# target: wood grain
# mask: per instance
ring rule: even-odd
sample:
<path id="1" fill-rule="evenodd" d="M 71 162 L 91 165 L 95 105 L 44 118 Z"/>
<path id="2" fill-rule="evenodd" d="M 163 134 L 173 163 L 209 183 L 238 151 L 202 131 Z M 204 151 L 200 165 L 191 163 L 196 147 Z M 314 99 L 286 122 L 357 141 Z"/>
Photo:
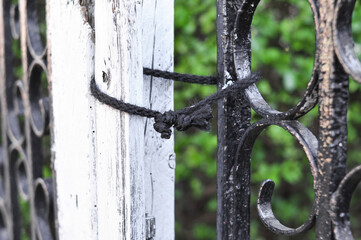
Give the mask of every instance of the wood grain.
<path id="1" fill-rule="evenodd" d="M 89 7 L 85 8 L 76 1 L 64 1 L 48 0 L 48 29 L 52 98 L 52 150 L 57 193 L 56 197 L 58 234 L 59 239 L 145 239 L 145 214 L 156 217 L 156 239 L 174 240 L 174 139 L 162 140 L 152 127 L 153 121 L 119 112 L 94 100 L 90 95 L 89 88 L 90 79 L 94 75 L 99 88 L 109 95 L 137 105 L 149 107 L 161 111 L 165 111 L 173 108 L 173 82 L 143 76 L 142 70 L 143 66 L 169 70 L 173 70 L 173 1 L 163 0 L 135 1 L 126 0 L 96 1 L 92 15 L 94 19 L 94 30 L 88 22 Z"/>
<path id="2" fill-rule="evenodd" d="M 144 132 L 145 138 L 145 167 L 146 213 L 156 218 L 156 240 L 169 240 L 174 239 L 174 173 L 175 169 L 174 138 L 166 140 L 160 138 L 160 134 L 153 129 L 153 120 L 148 119 L 145 124 Z M 143 63 L 145 67 L 170 71 L 173 71 L 173 62 L 174 22 L 173 18 L 174 12 L 174 4 L 173 0 L 148 0 L 143 2 Z M 145 106 L 162 112 L 173 109 L 173 82 L 168 80 L 146 76 L 144 77 L 144 91 L 143 93 Z"/>
<path id="3" fill-rule="evenodd" d="M 94 43 L 92 39 L 92 29 L 84 20 L 81 10 L 81 6 L 77 2 L 68 1 L 48 0 L 48 42 L 51 78 L 50 85 L 52 97 L 52 114 L 51 118 L 52 132 L 52 155 L 55 177 L 57 216 L 58 239 L 97 239 L 97 210 L 96 206 L 97 200 L 96 191 L 97 187 L 95 170 L 94 141 L 93 132 L 95 128 L 94 115 L 94 100 L 90 96 L 89 83 L 94 71 Z"/>

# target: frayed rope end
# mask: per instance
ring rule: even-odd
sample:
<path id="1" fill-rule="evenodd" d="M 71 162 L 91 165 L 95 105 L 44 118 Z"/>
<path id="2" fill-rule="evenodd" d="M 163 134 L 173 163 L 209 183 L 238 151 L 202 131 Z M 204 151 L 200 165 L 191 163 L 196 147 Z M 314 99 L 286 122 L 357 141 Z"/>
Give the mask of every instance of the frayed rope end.
<path id="1" fill-rule="evenodd" d="M 168 111 L 162 114 L 158 114 L 155 118 L 155 122 L 153 125 L 154 129 L 161 134 L 161 137 L 165 139 L 170 139 L 172 132 L 170 128 L 174 126 L 178 131 L 184 131 L 192 127 L 195 127 L 201 130 L 205 130 L 206 131 L 210 129 L 210 121 L 213 117 L 212 112 L 210 105 L 206 105 L 199 109 L 194 111 L 193 114 L 185 114 L 179 111 Z"/>

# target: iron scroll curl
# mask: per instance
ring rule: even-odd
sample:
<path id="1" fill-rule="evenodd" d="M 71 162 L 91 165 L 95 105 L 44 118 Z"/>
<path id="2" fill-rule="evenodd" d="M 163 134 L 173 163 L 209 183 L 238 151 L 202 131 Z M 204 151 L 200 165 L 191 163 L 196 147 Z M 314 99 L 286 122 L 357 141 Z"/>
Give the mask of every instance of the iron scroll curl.
<path id="1" fill-rule="evenodd" d="M 297 105 L 285 112 L 281 112 L 272 108 L 264 99 L 255 84 L 254 84 L 245 90 L 245 94 L 253 109 L 264 118 L 288 120 L 297 119 L 301 117 L 314 108 L 318 101 L 317 87 L 319 82 L 318 65 L 319 52 L 317 46 L 316 47 L 315 57 L 313 71 L 305 92 L 303 96 L 297 104 Z M 247 0 L 238 11 L 233 32 L 233 41 L 232 45 L 233 49 L 233 55 L 235 71 L 237 75 L 237 80 L 242 80 L 244 74 L 241 69 L 246 62 L 245 60 L 247 55 L 250 55 L 251 48 L 250 39 L 251 25 L 254 13 L 260 0 Z M 315 0 L 309 0 L 309 1 L 313 14 L 315 26 L 316 45 L 319 37 L 319 16 L 316 5 Z"/>
<path id="2" fill-rule="evenodd" d="M 55 239 L 55 227 L 53 189 L 51 173 L 43 170 L 50 169 L 50 157 L 44 149 L 49 144 L 49 102 L 47 82 L 49 78 L 48 61 L 48 52 L 44 27 L 40 24 L 45 23 L 46 13 L 46 0 L 24 1 L 24 4 L 13 4 L 12 1 L 7 0 L 2 2 L 4 10 L 5 46 L 11 46 L 14 40 L 19 39 L 19 47 L 22 51 L 22 61 L 12 61 L 17 58 L 10 47 L 6 48 L 6 52 L 4 57 L 6 61 L 5 78 L 2 83 L 4 94 L 1 98 L 5 106 L 1 109 L 4 113 L 6 123 L 3 127 L 7 141 L 3 150 L 7 158 L 7 164 L 5 178 L 8 182 L 6 193 L 12 193 L 4 197 L 0 195 L 0 239 L 20 239 L 22 234 L 28 234 L 31 239 Z M 21 224 L 23 212 L 20 207 L 20 200 L 29 205 L 29 214 L 32 220 L 26 230 L 22 228 Z M 20 67 L 20 63 L 22 68 L 23 76 L 15 76 L 14 67 Z M 2 209 L 3 199 L 6 207 L 11 209 Z M 0 171 L 0 176 L 5 174 Z"/>
<path id="3" fill-rule="evenodd" d="M 317 176 L 318 176 L 316 158 L 317 160 L 317 150 L 318 142 L 315 136 L 303 125 L 297 121 L 293 120 L 276 120 L 262 119 L 249 127 L 244 134 L 238 146 L 235 165 L 233 166 L 234 175 L 241 175 L 244 170 L 242 167 L 242 159 L 246 159 L 251 153 L 256 139 L 263 130 L 272 125 L 281 127 L 297 139 L 306 154 L 310 167 L 313 178 L 313 188 L 316 190 Z M 291 228 L 284 225 L 274 216 L 271 205 L 271 199 L 274 187 L 274 182 L 268 179 L 263 182 L 259 192 L 257 204 L 258 213 L 261 220 L 267 229 L 277 234 L 287 236 L 293 236 L 305 232 L 313 227 L 315 219 L 315 211 L 318 201 L 317 191 L 314 191 L 315 195 L 313 206 L 311 211 L 305 223 L 296 228 Z M 234 188 L 240 195 L 240 188 L 236 186 Z M 242 211 L 242 204 L 240 204 L 240 211 Z M 249 201 L 249 199 L 245 199 L 245 201 Z"/>
<path id="4" fill-rule="evenodd" d="M 354 240 L 351 230 L 350 221 L 350 214 L 349 212 L 352 195 L 358 185 L 361 181 L 361 164 L 350 171 L 344 178 L 339 185 L 336 191 L 332 196 L 330 204 L 331 205 L 330 212 L 331 217 L 334 228 L 334 235 L 336 240 Z"/>
<path id="5" fill-rule="evenodd" d="M 271 180 L 265 180 L 261 186 L 257 203 L 258 214 L 263 224 L 271 231 L 279 235 L 292 236 L 305 232 L 312 228 L 315 222 L 316 209 L 318 205 L 319 199 L 316 189 L 318 176 L 317 165 L 317 150 L 318 142 L 316 137 L 304 126 L 296 120 L 304 115 L 315 107 L 318 102 L 318 94 L 319 72 L 318 62 L 319 56 L 319 49 L 316 45 L 316 49 L 312 75 L 303 96 L 295 106 L 285 112 L 281 112 L 272 108 L 263 98 L 255 84 L 245 89 L 245 95 L 250 103 L 251 108 L 264 118 L 255 123 L 248 128 L 243 135 L 238 146 L 232 177 L 235 178 L 239 177 L 246 182 L 237 186 L 240 182 L 234 181 L 234 199 L 238 199 L 234 206 L 233 221 L 250 221 L 246 218 L 242 219 L 238 219 L 240 215 L 249 217 L 249 209 L 243 209 L 242 206 L 249 206 L 250 196 L 250 192 L 241 192 L 250 190 L 242 185 L 250 184 L 250 175 L 249 177 L 250 161 L 248 164 L 255 140 L 262 131 L 269 126 L 274 125 L 281 127 L 288 132 L 298 140 L 307 156 L 313 178 L 313 186 L 315 195 L 312 209 L 306 221 L 300 226 L 296 228 L 291 228 L 284 225 L 276 218 L 272 210 L 271 204 L 271 200 L 275 183 Z M 242 70 L 245 64 L 250 63 L 251 49 L 251 26 L 254 13 L 260 0 L 246 0 L 237 12 L 233 33 L 232 43 L 234 67 L 237 80 L 240 82 L 246 73 Z M 319 15 L 317 6 L 315 0 L 308 0 L 313 13 L 315 28 L 316 44 L 317 44 L 319 36 Z"/>
<path id="6" fill-rule="evenodd" d="M 333 29 L 334 27 L 333 36 L 333 40 L 336 54 L 341 64 L 344 69 L 356 82 L 361 83 L 361 63 L 356 54 L 354 47 L 354 42 L 351 29 L 352 17 L 356 1 L 357 0 L 341 0 L 336 3 L 335 15 L 337 16 L 333 20 Z"/>
<path id="7" fill-rule="evenodd" d="M 255 84 L 245 90 L 245 94 L 251 106 L 263 119 L 249 127 L 244 133 L 237 150 L 236 162 L 233 167 L 233 171 L 244 171 L 240 173 L 236 173 L 235 176 L 241 176 L 247 172 L 241 169 L 243 165 L 249 167 L 247 162 L 250 156 L 256 138 L 265 128 L 271 125 L 276 125 L 283 128 L 296 138 L 302 146 L 308 158 L 314 182 L 315 197 L 311 213 L 305 223 L 297 228 L 290 228 L 280 223 L 273 213 L 271 205 L 271 200 L 275 184 L 272 180 L 267 179 L 262 183 L 259 193 L 257 204 L 258 213 L 263 224 L 271 231 L 279 235 L 293 236 L 306 231 L 312 227 L 315 221 L 317 208 L 322 204 L 317 189 L 321 179 L 317 169 L 318 154 L 316 137 L 305 127 L 295 120 L 303 116 L 318 104 L 320 76 L 324 75 L 320 69 L 320 55 L 322 51 L 319 44 L 321 38 L 325 38 L 320 28 L 320 2 L 315 0 L 309 0 L 315 22 L 316 50 L 312 75 L 303 96 L 297 104 L 286 112 L 281 112 L 271 107 L 263 98 Z M 361 62 L 358 58 L 354 49 L 354 43 L 351 30 L 352 16 L 356 0 L 337 0 L 335 4 L 334 18 L 332 20 L 332 36 L 333 52 L 337 57 L 335 65 L 336 71 L 343 71 L 337 68 L 339 61 L 344 71 L 356 81 L 361 84 Z M 361 165 L 352 170 L 345 176 L 332 196 L 330 204 L 329 216 L 332 221 L 334 236 L 336 240 L 353 240 L 350 224 L 349 208 L 352 195 L 361 180 Z M 233 56 L 235 72 L 239 81 L 244 77 L 243 67 L 246 62 L 245 57 L 250 57 L 251 34 L 250 34 L 252 19 L 259 0 L 246 0 L 238 11 L 233 32 Z M 240 197 L 239 188 L 234 185 L 236 199 L 240 201 L 235 208 L 234 219 L 236 219 L 239 211 L 244 211 L 241 206 L 243 202 L 250 200 Z"/>

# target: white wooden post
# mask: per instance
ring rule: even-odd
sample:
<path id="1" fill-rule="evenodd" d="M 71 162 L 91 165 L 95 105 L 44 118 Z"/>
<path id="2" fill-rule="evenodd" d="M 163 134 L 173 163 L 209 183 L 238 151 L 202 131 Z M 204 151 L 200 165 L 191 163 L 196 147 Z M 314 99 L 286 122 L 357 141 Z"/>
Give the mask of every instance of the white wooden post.
<path id="1" fill-rule="evenodd" d="M 95 135 L 97 173 L 98 223 L 98 229 L 99 239 L 123 239 L 144 239 L 145 220 L 144 193 L 144 118 L 133 116 L 115 111 L 106 105 L 96 102 L 95 107 L 96 130 Z M 98 0 L 95 4 L 95 28 L 96 32 L 95 73 L 97 85 L 107 94 L 137 105 L 143 105 L 143 83 L 141 51 L 141 1 L 104 1 Z"/>
<path id="2" fill-rule="evenodd" d="M 146 198 L 151 200 L 146 202 L 146 213 L 156 218 L 156 239 L 174 239 L 174 170 L 176 165 L 175 161 L 174 146 L 174 139 L 164 140 L 160 138 L 158 133 L 152 128 L 154 120 L 147 120 L 145 126 L 145 180 Z M 147 0 L 143 2 L 143 63 L 145 67 L 173 71 L 173 54 L 174 22 L 173 18 L 174 14 L 174 4 L 173 0 Z M 173 109 L 173 81 L 149 77 L 145 77 L 144 86 L 144 100 L 145 106 L 162 112 Z"/>
<path id="3" fill-rule="evenodd" d="M 84 19 L 83 10 L 77 1 L 70 1 L 48 0 L 47 20 L 50 80 L 50 84 L 52 100 L 52 118 L 51 122 L 52 136 L 52 152 L 56 197 L 55 195 L 57 231 L 59 239 L 97 239 L 97 184 L 95 153 L 95 141 L 93 133 L 95 129 L 95 122 L 94 99 L 90 97 L 89 83 L 94 71 L 94 40 L 92 39 L 93 31 L 89 24 Z"/>
<path id="4" fill-rule="evenodd" d="M 152 128 L 153 120 L 122 113 L 98 102 L 90 94 L 89 83 L 93 75 L 100 89 L 110 95 L 131 103 L 162 111 L 173 109 L 173 84 L 168 81 L 143 76 L 142 71 L 143 66 L 172 70 L 173 64 L 173 0 L 149 0 L 145 1 L 121 0 L 95 0 L 94 8 L 79 5 L 79 0 L 60 1 L 56 0 L 48 0 L 48 29 L 49 67 L 51 75 L 52 111 L 52 147 L 56 194 L 56 207 L 57 233 L 59 239 L 146 239 L 146 215 L 155 217 L 156 227 L 155 239 L 174 240 L 174 175 L 175 159 L 173 151 L 173 140 L 163 140 Z M 89 23 L 89 16 L 93 16 L 95 20 L 94 28 Z M 81 1 L 89 5 L 93 1 Z"/>

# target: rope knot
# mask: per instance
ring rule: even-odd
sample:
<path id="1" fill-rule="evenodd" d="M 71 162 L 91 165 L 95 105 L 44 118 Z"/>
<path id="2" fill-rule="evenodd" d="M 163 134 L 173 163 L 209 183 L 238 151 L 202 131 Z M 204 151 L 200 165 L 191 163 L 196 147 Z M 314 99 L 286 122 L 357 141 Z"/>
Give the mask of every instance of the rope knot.
<path id="1" fill-rule="evenodd" d="M 168 111 L 163 113 L 150 109 L 124 102 L 108 95 L 101 91 L 98 87 L 93 76 L 90 83 L 90 89 L 93 96 L 101 102 L 118 110 L 131 114 L 155 119 L 154 128 L 157 132 L 161 133 L 161 137 L 165 139 L 169 139 L 172 133 L 171 128 L 174 127 L 180 131 L 185 131 L 191 127 L 195 127 L 201 130 L 210 130 L 209 122 L 212 118 L 212 110 L 209 104 L 212 104 L 223 98 L 238 94 L 251 85 L 257 82 L 259 75 L 253 73 L 241 80 L 236 81 L 227 87 L 219 91 L 200 101 L 194 105 L 177 111 Z M 210 79 L 210 77 L 200 77 L 203 79 Z M 216 77 L 212 81 L 216 84 Z M 211 82 L 207 80 L 206 84 L 211 84 Z M 187 78 L 189 82 L 194 82 L 196 81 L 191 81 Z M 157 69 L 156 73 L 160 73 Z M 150 74 L 156 74 L 155 72 Z M 161 75 L 166 77 L 165 75 Z"/>
<path id="2" fill-rule="evenodd" d="M 206 105 L 199 109 L 195 109 L 192 113 L 187 113 L 180 111 L 168 111 L 162 114 L 158 114 L 155 118 L 155 122 L 153 126 L 156 131 L 160 133 L 162 138 L 167 139 L 171 137 L 172 132 L 170 128 L 174 126 L 178 131 L 185 131 L 191 127 L 195 127 L 201 130 L 210 130 L 209 122 L 212 118 L 212 110 L 210 105 Z"/>

